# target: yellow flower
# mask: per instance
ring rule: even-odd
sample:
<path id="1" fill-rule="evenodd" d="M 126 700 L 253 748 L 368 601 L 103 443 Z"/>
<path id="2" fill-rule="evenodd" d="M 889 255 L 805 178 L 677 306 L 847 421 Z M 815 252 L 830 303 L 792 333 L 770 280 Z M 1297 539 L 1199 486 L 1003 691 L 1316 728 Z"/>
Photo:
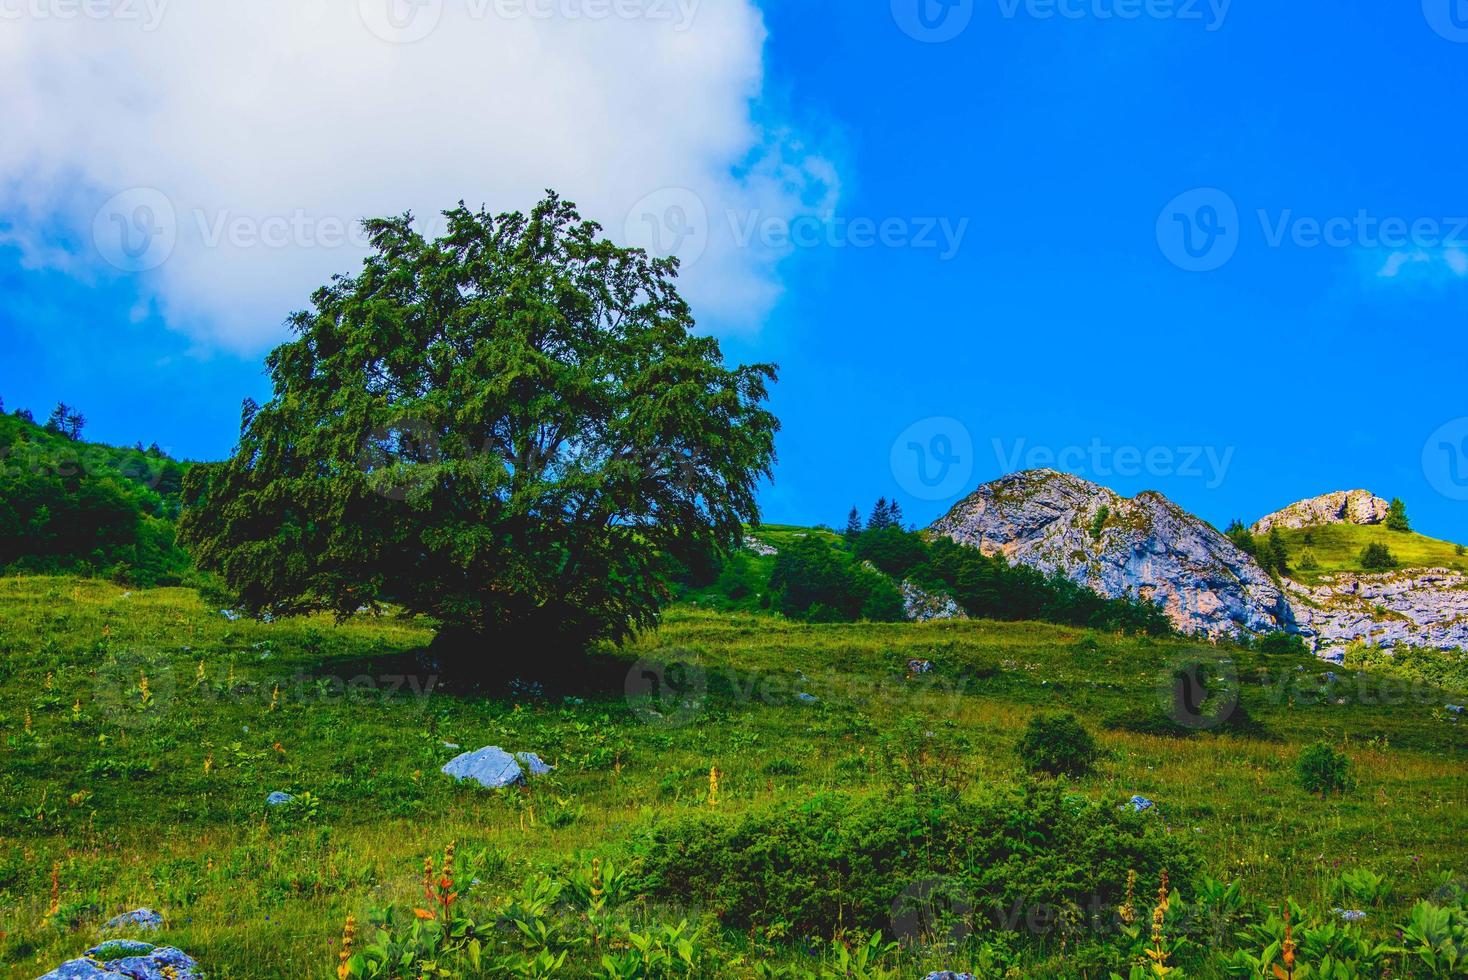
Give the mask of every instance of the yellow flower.
<path id="1" fill-rule="evenodd" d="M 342 936 L 342 943 L 339 955 L 339 962 L 337 973 L 339 980 L 346 980 L 352 974 L 348 964 L 351 955 L 355 935 L 355 918 L 348 914 L 345 923 Z"/>

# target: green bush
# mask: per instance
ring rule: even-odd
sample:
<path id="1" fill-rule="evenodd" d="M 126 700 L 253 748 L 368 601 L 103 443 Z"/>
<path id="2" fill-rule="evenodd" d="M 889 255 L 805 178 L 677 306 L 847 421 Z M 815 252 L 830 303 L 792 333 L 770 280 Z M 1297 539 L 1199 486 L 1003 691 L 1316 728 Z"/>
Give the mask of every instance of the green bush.
<path id="1" fill-rule="evenodd" d="M 1359 560 L 1362 568 L 1368 570 L 1387 570 L 1397 567 L 1398 561 L 1387 546 L 1379 543 L 1373 543 L 1366 546 L 1361 553 Z"/>
<path id="2" fill-rule="evenodd" d="M 856 561 L 822 537 L 811 535 L 795 540 L 782 548 L 775 559 L 769 585 L 777 609 L 788 617 L 813 622 L 848 622 L 864 619 L 875 621 L 899 621 L 904 618 L 902 596 L 890 578 Z"/>
<path id="3" fill-rule="evenodd" d="M 1082 776 L 1091 772 L 1100 753 L 1092 736 L 1072 714 L 1055 716 L 1034 716 L 1030 721 L 1018 747 L 1019 754 L 1028 770 L 1054 775 Z"/>
<path id="4" fill-rule="evenodd" d="M 1281 631 L 1260 634 L 1252 643 L 1252 648 L 1262 653 L 1277 655 L 1307 655 L 1309 650 L 1302 637 L 1297 634 Z"/>
<path id="5" fill-rule="evenodd" d="M 1318 793 L 1323 796 L 1330 794 L 1342 794 L 1350 790 L 1354 784 L 1350 774 L 1350 762 L 1348 757 L 1322 740 L 1302 750 L 1297 763 L 1297 772 L 1299 783 L 1307 792 Z"/>
<path id="6" fill-rule="evenodd" d="M 883 572 L 900 580 L 908 576 L 912 570 L 925 562 L 927 557 L 927 548 L 921 536 L 895 525 L 863 531 L 853 541 L 852 552 L 859 560 L 869 561 Z"/>
<path id="7" fill-rule="evenodd" d="M 975 800 L 914 795 L 860 799 L 834 793 L 733 818 L 712 815 L 685 818 L 658 826 L 638 842 L 644 890 L 653 897 L 716 909 L 726 926 L 823 936 L 838 928 L 887 928 L 895 905 L 916 886 L 941 878 L 945 888 L 962 897 L 978 928 L 995 928 L 1015 908 L 1083 906 L 1092 901 L 1114 904 L 1122 898 L 1128 869 L 1152 881 L 1164 866 L 1176 877 L 1190 873 L 1197 863 L 1184 844 L 1166 836 L 1157 822 L 1119 806 L 1115 800 L 1090 801 L 1052 784 L 1030 786 L 1024 792 L 993 791 Z"/>

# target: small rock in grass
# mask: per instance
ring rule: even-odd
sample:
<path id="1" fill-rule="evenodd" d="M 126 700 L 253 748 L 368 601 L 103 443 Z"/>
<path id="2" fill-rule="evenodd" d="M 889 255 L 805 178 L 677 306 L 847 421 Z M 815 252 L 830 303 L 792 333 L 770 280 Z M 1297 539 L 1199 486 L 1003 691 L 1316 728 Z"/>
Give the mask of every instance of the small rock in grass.
<path id="1" fill-rule="evenodd" d="M 1366 912 L 1359 910 L 1349 910 L 1340 908 L 1336 908 L 1332 911 L 1337 917 L 1346 922 L 1358 922 L 1366 919 Z"/>
<path id="2" fill-rule="evenodd" d="M 1454 705 L 1450 704 L 1446 705 L 1445 710 L 1451 714 L 1461 716 L 1464 710 L 1464 707 L 1460 705 Z"/>
<path id="3" fill-rule="evenodd" d="M 490 746 L 468 753 L 461 754 L 442 767 L 441 772 L 458 780 L 472 780 L 487 788 L 498 789 L 524 783 L 527 769 L 531 775 L 543 775 L 552 769 L 532 753 L 518 753 L 513 755 L 497 746 Z"/>
<path id="4" fill-rule="evenodd" d="M 933 663 L 927 659 L 915 659 L 907 660 L 907 670 L 909 674 L 916 675 L 926 674 L 932 672 L 933 668 Z"/>
<path id="5" fill-rule="evenodd" d="M 119 929 L 130 928 L 146 930 L 152 930 L 160 928 L 163 922 L 163 917 L 157 912 L 147 908 L 139 908 L 111 918 L 105 925 L 105 929 Z"/>
<path id="6" fill-rule="evenodd" d="M 974 975 L 970 973 L 957 973 L 950 971 L 938 971 L 927 975 L 923 980 L 975 980 Z"/>
<path id="7" fill-rule="evenodd" d="M 462 745 L 455 743 L 445 741 L 442 744 L 444 748 L 449 749 L 460 749 Z"/>
<path id="8" fill-rule="evenodd" d="M 294 795 L 280 791 L 274 791 L 269 794 L 266 799 L 266 804 L 270 806 L 279 806 L 289 803 L 294 800 Z"/>
<path id="9" fill-rule="evenodd" d="M 796 695 L 796 699 L 801 702 L 807 704 L 814 704 L 819 703 L 819 698 L 809 693 L 801 692 Z"/>
<path id="10" fill-rule="evenodd" d="M 1147 798 L 1139 795 L 1135 795 L 1130 798 L 1129 804 L 1135 812 L 1141 812 L 1152 808 L 1155 806 L 1154 802 Z"/>

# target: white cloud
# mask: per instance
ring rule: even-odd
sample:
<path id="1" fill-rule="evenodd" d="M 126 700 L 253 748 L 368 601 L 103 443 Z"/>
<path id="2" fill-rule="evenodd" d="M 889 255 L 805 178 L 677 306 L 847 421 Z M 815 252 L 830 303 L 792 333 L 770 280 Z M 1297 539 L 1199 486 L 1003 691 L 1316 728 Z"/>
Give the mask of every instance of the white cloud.
<path id="1" fill-rule="evenodd" d="M 1376 272 L 1377 278 L 1393 280 L 1425 280 L 1437 282 L 1468 278 L 1468 253 L 1458 247 L 1431 248 L 1391 251 Z"/>
<path id="2" fill-rule="evenodd" d="M 22 247 L 26 261 L 87 276 L 119 266 L 140 277 L 173 327 L 235 349 L 255 351 L 283 337 L 282 320 L 332 274 L 355 270 L 363 252 L 354 229 L 357 218 L 412 211 L 424 218 L 461 199 L 495 209 L 526 208 L 549 186 L 575 201 L 615 239 L 678 249 L 689 258 L 683 288 L 702 320 L 724 330 L 755 326 L 779 296 L 778 248 L 737 242 L 729 212 L 787 220 L 833 206 L 836 172 L 784 125 L 755 117 L 763 78 L 764 22 L 750 0 L 0 0 L 0 89 L 7 93 L 0 151 L 0 233 Z M 421 36 L 410 44 L 382 39 Z"/>

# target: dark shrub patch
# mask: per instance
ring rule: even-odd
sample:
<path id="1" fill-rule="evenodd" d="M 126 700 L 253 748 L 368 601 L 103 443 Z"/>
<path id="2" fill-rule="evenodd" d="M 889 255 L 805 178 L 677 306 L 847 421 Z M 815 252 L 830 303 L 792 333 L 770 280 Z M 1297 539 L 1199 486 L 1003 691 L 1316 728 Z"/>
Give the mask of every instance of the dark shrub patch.
<path id="1" fill-rule="evenodd" d="M 1120 899 L 1128 869 L 1150 882 L 1164 866 L 1176 876 L 1189 874 L 1197 864 L 1181 843 L 1166 837 L 1156 823 L 1111 801 L 1093 802 L 1046 784 L 1020 791 L 994 792 L 978 800 L 937 802 L 916 797 L 860 799 L 834 793 L 734 819 L 715 816 L 691 817 L 657 827 L 640 842 L 643 890 L 655 897 L 712 908 L 728 926 L 744 929 L 779 925 L 801 935 L 828 935 L 836 928 L 889 929 L 894 905 L 913 887 L 940 877 L 945 888 L 961 895 L 977 929 L 1003 928 L 1016 910 L 1114 904 Z"/>
<path id="2" fill-rule="evenodd" d="M 1324 796 L 1330 794 L 1343 794 L 1353 787 L 1354 782 L 1350 774 L 1350 762 L 1348 757 L 1322 740 L 1301 751 L 1297 764 L 1297 772 L 1300 785 L 1307 791 Z"/>
<path id="3" fill-rule="evenodd" d="M 1092 771 L 1099 752 L 1092 736 L 1077 720 L 1073 714 L 1056 716 L 1036 716 L 1031 719 L 1021 740 L 1018 751 L 1027 768 L 1032 771 L 1053 775 L 1083 776 Z"/>

